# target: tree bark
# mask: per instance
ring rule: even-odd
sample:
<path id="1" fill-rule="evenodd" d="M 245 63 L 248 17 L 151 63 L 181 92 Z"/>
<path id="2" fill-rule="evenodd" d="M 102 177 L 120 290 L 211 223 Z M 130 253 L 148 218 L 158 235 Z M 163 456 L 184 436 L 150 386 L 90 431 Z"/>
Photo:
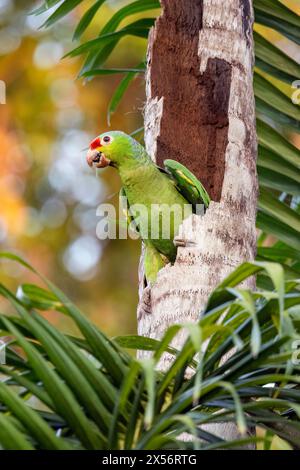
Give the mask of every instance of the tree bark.
<path id="1" fill-rule="evenodd" d="M 198 320 L 213 289 L 237 266 L 245 261 L 254 259 L 256 248 L 256 231 L 255 227 L 257 196 L 255 107 L 252 82 L 254 57 L 252 32 L 253 20 L 252 0 L 165 0 L 161 0 L 163 10 L 150 34 L 147 61 L 145 121 L 145 141 L 148 152 L 160 166 L 166 158 L 172 158 L 186 165 L 203 182 L 213 201 L 203 217 L 193 215 L 184 221 L 176 241 L 179 247 L 175 265 L 169 265 L 160 271 L 156 284 L 151 288 L 151 313 L 139 313 L 138 330 L 141 335 L 160 339 L 168 327 L 175 323 L 194 322 Z M 183 333 L 175 338 L 174 347 L 180 347 L 185 338 Z M 248 288 L 255 289 L 255 279 L 250 279 L 247 284 Z M 143 275 L 141 271 L 140 295 L 143 296 Z"/>

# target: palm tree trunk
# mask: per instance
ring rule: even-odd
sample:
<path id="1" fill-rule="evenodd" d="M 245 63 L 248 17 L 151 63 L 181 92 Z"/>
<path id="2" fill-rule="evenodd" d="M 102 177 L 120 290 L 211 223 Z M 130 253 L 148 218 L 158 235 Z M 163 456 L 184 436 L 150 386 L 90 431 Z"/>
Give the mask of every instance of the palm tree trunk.
<path id="1" fill-rule="evenodd" d="M 160 271 L 156 284 L 151 288 L 150 311 L 142 308 L 145 293 L 142 263 L 140 270 L 140 293 L 141 303 L 138 312 L 138 334 L 160 339 L 169 326 L 175 323 L 194 322 L 198 320 L 213 289 L 237 266 L 245 261 L 254 259 L 256 250 L 256 231 L 255 227 L 257 196 L 255 106 L 252 82 L 254 57 L 252 32 L 253 20 L 252 0 L 228 0 L 224 3 L 217 0 L 161 0 L 163 11 L 149 37 L 146 89 L 147 99 L 145 110 L 145 139 L 148 152 L 160 166 L 166 158 L 172 158 L 186 165 L 203 182 L 213 200 L 204 216 L 192 216 L 185 221 L 177 238 L 178 254 L 174 266 L 170 265 Z M 232 422 L 208 429 L 226 439 L 233 439 L 239 436 L 236 427 Z M 179 349 L 186 337 L 183 331 L 175 339 L 173 345 Z M 165 354 L 160 365 L 162 369 L 167 368 L 170 358 Z M 255 279 L 250 279 L 245 287 L 255 288 Z"/>
<path id="2" fill-rule="evenodd" d="M 148 53 L 147 90 L 147 101 L 145 111 L 145 137 L 147 149 L 154 160 L 161 165 L 166 158 L 173 158 L 184 164 L 195 173 L 208 189 L 213 201 L 203 217 L 192 216 L 184 222 L 177 241 L 179 248 L 175 266 L 168 266 L 159 273 L 158 279 L 151 293 L 151 314 L 140 316 L 138 328 L 140 334 L 160 338 L 168 326 L 177 322 L 197 321 L 210 293 L 221 280 L 244 260 L 254 260 L 256 247 L 256 231 L 255 226 L 257 195 L 255 110 L 252 82 L 253 72 L 253 42 L 252 35 L 253 13 L 252 0 L 228 0 L 224 3 L 217 0 L 161 0 L 163 11 L 150 35 Z M 254 288 L 256 283 L 252 278 L 247 286 Z"/>
<path id="3" fill-rule="evenodd" d="M 147 60 L 147 100 L 145 110 L 145 136 L 147 151 L 159 165 L 167 158 L 172 158 L 184 164 L 195 173 L 208 190 L 213 200 L 204 216 L 192 216 L 183 223 L 181 231 L 176 241 L 179 246 L 176 262 L 160 271 L 157 281 L 151 291 L 151 313 L 139 308 L 138 334 L 160 339 L 168 327 L 174 323 L 193 322 L 198 320 L 211 292 L 221 280 L 243 261 L 254 259 L 256 247 L 256 231 L 255 227 L 257 196 L 255 107 L 252 83 L 254 54 L 252 33 L 253 17 L 252 0 L 228 0 L 224 3 L 217 0 L 161 0 L 163 11 L 150 35 Z M 183 333 L 175 338 L 175 346 L 179 348 L 185 338 Z M 140 293 L 143 298 L 143 273 L 140 272 Z M 251 279 L 246 287 L 255 288 L 255 280 Z M 162 369 L 168 364 L 161 363 Z"/>

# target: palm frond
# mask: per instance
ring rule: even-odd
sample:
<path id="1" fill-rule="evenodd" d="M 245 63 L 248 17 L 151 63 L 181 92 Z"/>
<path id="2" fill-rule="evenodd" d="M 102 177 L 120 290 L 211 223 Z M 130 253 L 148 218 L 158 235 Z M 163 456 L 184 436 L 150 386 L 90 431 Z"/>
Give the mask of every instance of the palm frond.
<path id="1" fill-rule="evenodd" d="M 300 381 L 299 376 L 300 364 L 295 359 L 294 343 L 299 336 L 300 317 L 294 311 L 300 306 L 299 281 L 292 284 L 285 280 L 284 270 L 278 263 L 245 263 L 229 276 L 211 295 L 206 309 L 197 325 L 173 325 L 160 342 L 141 337 L 108 338 L 80 312 L 64 294 L 43 277 L 45 288 L 29 285 L 20 286 L 17 297 L 4 286 L 0 286 L 0 295 L 6 298 L 17 315 L 0 316 L 0 334 L 11 337 L 6 349 L 6 364 L 1 366 L 0 398 L 1 402 L 0 421 L 6 432 L 0 432 L 0 444 L 3 448 L 66 449 L 140 449 L 197 448 L 201 449 L 238 448 L 248 443 L 267 442 L 272 436 L 279 436 L 298 449 Z M 77 338 L 62 334 L 39 313 L 45 310 L 56 311 L 71 318 L 81 330 L 82 338 Z M 254 273 L 264 273 L 271 283 L 273 289 L 254 293 L 236 287 Z M 219 438 L 208 425 L 235 421 L 241 434 L 239 439 L 231 442 Z M 154 351 L 152 359 L 138 361 L 126 353 L 121 346 Z M 188 334 L 181 352 L 172 347 L 172 340 L 183 327 Z M 246 437 L 245 430 L 252 425 L 269 431 L 262 438 Z M 157 366 L 163 354 L 169 354 L 173 359 L 164 373 L 158 371 Z M 185 431 L 194 436 L 193 442 L 182 442 L 179 437 Z M 7 257 L 31 268 L 15 255 L 2 254 Z M 224 366 L 222 356 L 232 354 Z"/>

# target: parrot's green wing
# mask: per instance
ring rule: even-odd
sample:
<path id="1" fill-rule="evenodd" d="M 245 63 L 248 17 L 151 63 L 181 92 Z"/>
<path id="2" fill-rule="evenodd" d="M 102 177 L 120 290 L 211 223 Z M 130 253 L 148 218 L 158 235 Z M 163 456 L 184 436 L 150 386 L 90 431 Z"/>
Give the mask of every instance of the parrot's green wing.
<path id="1" fill-rule="evenodd" d="M 164 160 L 165 169 L 167 173 L 171 175 L 179 191 L 185 198 L 188 202 L 194 206 L 197 204 L 204 204 L 206 208 L 208 207 L 210 202 L 210 198 L 206 190 L 202 184 L 191 171 L 190 171 L 183 165 L 171 159 Z"/>

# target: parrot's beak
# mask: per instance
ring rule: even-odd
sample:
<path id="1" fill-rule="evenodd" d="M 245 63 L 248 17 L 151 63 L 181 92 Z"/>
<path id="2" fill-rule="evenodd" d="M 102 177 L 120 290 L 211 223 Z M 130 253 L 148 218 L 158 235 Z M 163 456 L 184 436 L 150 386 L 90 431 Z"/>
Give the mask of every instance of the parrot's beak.
<path id="1" fill-rule="evenodd" d="M 103 153 L 98 149 L 89 149 L 86 157 L 88 165 L 91 167 L 98 168 L 102 168 L 106 167 L 110 165 L 110 160 L 106 158 L 105 154 Z"/>

